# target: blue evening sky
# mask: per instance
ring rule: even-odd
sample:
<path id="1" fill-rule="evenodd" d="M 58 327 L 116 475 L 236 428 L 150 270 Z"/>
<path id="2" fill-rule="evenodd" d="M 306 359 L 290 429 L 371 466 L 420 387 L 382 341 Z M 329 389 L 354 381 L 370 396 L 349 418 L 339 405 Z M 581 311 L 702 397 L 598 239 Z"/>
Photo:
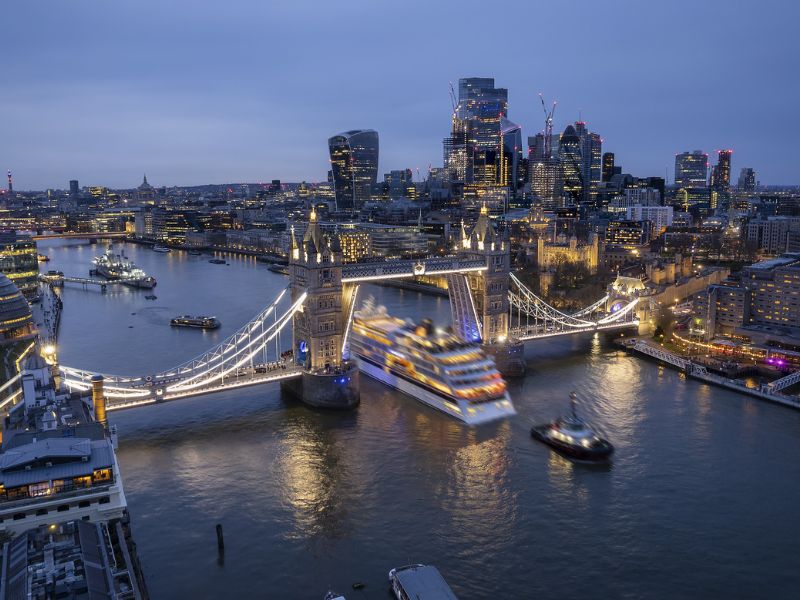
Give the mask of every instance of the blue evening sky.
<path id="1" fill-rule="evenodd" d="M 498 85 L 509 89 L 509 118 L 522 125 L 524 137 L 541 130 L 543 117 L 537 93 L 558 101 L 556 129 L 581 115 L 627 171 L 639 176 L 673 174 L 674 154 L 682 150 L 733 148 L 733 180 L 744 165 L 754 167 L 762 184 L 800 184 L 797 155 L 800 51 L 797 42 L 800 3 L 790 1 L 654 0 L 445 1 L 317 0 L 4 0 L 0 16 L 0 170 L 13 169 L 17 189 L 64 188 L 73 177 L 84 185 L 137 186 L 144 171 L 153 185 L 187 185 L 204 183 L 323 180 L 328 167 L 326 138 L 348 128 L 375 128 L 380 134 L 380 171 L 442 165 L 441 141 L 451 124 L 448 82 L 467 76 L 494 76 Z"/>

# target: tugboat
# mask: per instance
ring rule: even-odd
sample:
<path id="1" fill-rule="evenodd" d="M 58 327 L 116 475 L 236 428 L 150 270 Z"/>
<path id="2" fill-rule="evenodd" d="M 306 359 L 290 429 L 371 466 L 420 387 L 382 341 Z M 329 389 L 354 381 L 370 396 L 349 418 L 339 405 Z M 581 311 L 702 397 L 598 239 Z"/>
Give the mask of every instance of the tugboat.
<path id="1" fill-rule="evenodd" d="M 571 407 L 571 414 L 560 418 L 551 423 L 533 426 L 531 430 L 532 437 L 548 445 L 565 456 L 579 461 L 596 462 L 607 461 L 615 451 L 613 445 L 605 439 L 600 438 L 594 430 L 578 416 L 576 408 L 577 395 L 573 391 L 570 395 Z"/>
<path id="2" fill-rule="evenodd" d="M 206 316 L 201 316 L 183 315 L 170 320 L 170 326 L 180 327 L 184 327 L 206 329 L 217 329 L 222 325 L 216 317 Z"/>

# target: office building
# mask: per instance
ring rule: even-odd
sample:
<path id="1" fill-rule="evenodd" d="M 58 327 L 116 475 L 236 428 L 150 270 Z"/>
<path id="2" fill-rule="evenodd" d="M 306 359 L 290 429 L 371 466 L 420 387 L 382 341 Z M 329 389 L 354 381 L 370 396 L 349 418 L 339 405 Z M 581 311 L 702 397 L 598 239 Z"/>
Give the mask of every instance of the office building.
<path id="1" fill-rule="evenodd" d="M 781 254 L 787 251 L 789 242 L 789 233 L 800 233 L 800 217 L 782 216 L 772 216 L 765 218 L 752 219 L 747 224 L 745 232 L 745 242 L 752 248 L 771 255 Z"/>
<path id="2" fill-rule="evenodd" d="M 740 173 L 737 186 L 739 191 L 748 192 L 752 192 L 756 190 L 756 175 L 754 169 L 745 167 L 740 170 Z"/>
<path id="3" fill-rule="evenodd" d="M 651 223 L 651 236 L 656 237 L 662 233 L 665 229 L 673 224 L 673 207 L 669 206 L 649 206 L 635 205 L 627 208 L 626 213 L 627 220 L 632 221 L 646 221 Z"/>
<path id="4" fill-rule="evenodd" d="M 614 174 L 615 162 L 615 153 L 607 152 L 602 154 L 602 182 L 609 182 Z"/>
<path id="5" fill-rule="evenodd" d="M 450 180 L 465 184 L 465 194 L 479 196 L 497 186 L 510 188 L 513 194 L 524 185 L 521 127 L 507 119 L 508 95 L 506 88 L 496 88 L 493 78 L 466 78 L 459 80 L 458 99 L 453 113 L 451 135 L 444 140 L 444 164 Z"/>
<path id="6" fill-rule="evenodd" d="M 29 235 L 21 234 L 14 231 L 0 232 L 0 272 L 4 273 L 17 287 L 28 300 L 33 299 L 37 294 L 39 269 L 38 262 L 38 255 L 36 243 Z"/>
<path id="7" fill-rule="evenodd" d="M 500 158 L 500 170 L 498 183 L 502 186 L 510 188 L 513 195 L 524 186 L 524 180 L 525 174 L 523 169 L 522 154 L 522 139 L 521 126 L 514 123 L 504 117 L 501 121 L 502 144 Z"/>
<path id="8" fill-rule="evenodd" d="M 583 199 L 583 164 L 581 148 L 581 140 L 573 125 L 568 125 L 564 132 L 560 137 L 558 151 L 561 166 L 562 182 L 562 193 L 565 200 L 572 204 L 577 204 Z"/>
<path id="9" fill-rule="evenodd" d="M 620 220 L 610 221 L 607 227 L 605 240 L 607 244 L 618 245 L 627 248 L 634 248 L 648 243 L 651 239 L 652 225 L 647 221 Z"/>
<path id="10" fill-rule="evenodd" d="M 69 191 L 70 195 L 75 196 L 79 194 L 79 181 L 77 180 L 70 180 L 69 183 Z"/>
<path id="11" fill-rule="evenodd" d="M 36 333 L 33 322 L 30 306 L 15 284 L 5 275 L 0 272 L 0 347 L 9 344 L 13 344 L 19 341 L 32 339 Z M 12 375 L 5 372 L 6 365 L 0 363 L 0 376 L 4 377 Z"/>
<path id="12" fill-rule="evenodd" d="M 598 188 L 602 178 L 602 140 L 598 134 L 589 132 L 584 121 L 575 122 L 575 131 L 580 139 L 581 159 L 582 201 L 591 205 L 595 205 L 598 193 Z"/>
<path id="13" fill-rule="evenodd" d="M 712 170 L 711 183 L 711 188 L 718 192 L 728 191 L 730 187 L 731 164 L 732 150 L 718 150 L 718 161 Z"/>
<path id="14" fill-rule="evenodd" d="M 372 187 L 377 181 L 379 153 L 379 142 L 378 133 L 373 130 L 351 130 L 331 137 L 328 141 L 337 209 L 341 211 L 354 211 L 360 208 L 370 197 Z"/>
<path id="15" fill-rule="evenodd" d="M 561 170 L 558 158 L 551 149 L 549 157 L 547 155 L 545 135 L 537 132 L 536 136 L 528 137 L 528 176 L 531 192 L 535 203 L 551 210 L 557 205 L 562 193 L 561 176 Z"/>
<path id="16" fill-rule="evenodd" d="M 691 152 L 684 152 L 676 155 L 675 162 L 675 185 L 679 188 L 702 188 L 707 187 L 708 155 L 699 150 Z"/>
<path id="17" fill-rule="evenodd" d="M 706 298 L 706 337 L 710 338 L 717 334 L 734 334 L 748 337 L 755 343 L 769 343 L 800 344 L 800 254 L 789 253 L 742 268 L 740 281 L 728 281 L 720 285 L 709 287 Z"/>

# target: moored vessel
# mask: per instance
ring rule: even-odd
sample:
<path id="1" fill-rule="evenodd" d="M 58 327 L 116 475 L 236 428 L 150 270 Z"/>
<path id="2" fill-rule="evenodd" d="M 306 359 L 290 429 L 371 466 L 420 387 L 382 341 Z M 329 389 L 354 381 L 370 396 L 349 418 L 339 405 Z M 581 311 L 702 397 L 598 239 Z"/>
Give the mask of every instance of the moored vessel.
<path id="1" fill-rule="evenodd" d="M 152 249 L 155 252 L 163 253 L 167 253 L 171 252 L 171 249 L 165 246 L 161 245 L 154 245 Z"/>
<path id="2" fill-rule="evenodd" d="M 464 341 L 454 334 L 434 327 L 428 319 L 419 325 L 389 316 L 384 307 L 376 307 L 373 299 L 369 298 L 354 316 L 350 342 L 351 352 L 356 359 L 362 372 L 431 406 L 470 425 L 476 425 L 516 414 L 503 377 L 496 368 L 493 360 L 478 344 Z"/>
<path id="3" fill-rule="evenodd" d="M 598 435 L 585 421 L 578 416 L 576 405 L 577 396 L 573 391 L 570 395 L 571 407 L 571 413 L 547 424 L 533 426 L 531 430 L 532 437 L 548 445 L 560 453 L 570 458 L 582 461 L 599 462 L 608 460 L 614 452 L 614 448 L 612 444 Z"/>
<path id="4" fill-rule="evenodd" d="M 437 569 L 433 566 L 421 564 L 415 564 L 391 569 L 389 573 L 389 581 L 391 589 L 397 600 L 457 600 L 456 596 Z"/>
<path id="5" fill-rule="evenodd" d="M 154 277 L 148 275 L 133 263 L 124 259 L 121 254 L 115 254 L 112 246 L 109 246 L 105 254 L 94 258 L 93 261 L 95 268 L 90 271 L 90 275 L 98 275 L 108 280 L 115 281 L 119 281 L 123 284 L 130 287 L 144 289 L 152 289 L 158 284 Z"/>
<path id="6" fill-rule="evenodd" d="M 220 327 L 221 325 L 220 321 L 215 317 L 211 316 L 203 316 L 181 315 L 170 320 L 170 325 L 176 327 L 182 327 L 206 329 L 215 329 Z"/>

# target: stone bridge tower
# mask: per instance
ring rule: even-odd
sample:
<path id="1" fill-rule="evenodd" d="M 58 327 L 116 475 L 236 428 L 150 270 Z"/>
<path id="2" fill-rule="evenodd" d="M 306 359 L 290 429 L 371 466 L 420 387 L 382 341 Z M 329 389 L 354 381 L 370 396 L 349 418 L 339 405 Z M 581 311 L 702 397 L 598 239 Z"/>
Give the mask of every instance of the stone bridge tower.
<path id="1" fill-rule="evenodd" d="M 283 388 L 308 403 L 317 406 L 346 408 L 357 404 L 359 399 L 358 368 L 342 359 L 342 349 L 346 322 L 342 307 L 342 256 L 337 238 L 323 235 L 317 219 L 316 211 L 312 209 L 308 226 L 300 244 L 292 231 L 289 265 L 292 302 L 296 301 L 305 292 L 307 296 L 301 310 L 293 316 L 293 350 L 295 363 L 304 367 L 303 378 L 285 381 Z"/>
<path id="2" fill-rule="evenodd" d="M 513 375 L 523 374 L 525 369 L 522 343 L 509 339 L 509 286 L 511 265 L 510 260 L 510 241 L 507 229 L 496 230 L 488 214 L 488 208 L 483 204 L 477 221 L 469 236 L 462 227 L 462 252 L 469 257 L 485 261 L 487 267 L 485 271 L 467 274 L 467 278 L 476 313 L 479 320 L 483 344 L 485 349 L 494 355 L 498 368 L 506 374 Z"/>

